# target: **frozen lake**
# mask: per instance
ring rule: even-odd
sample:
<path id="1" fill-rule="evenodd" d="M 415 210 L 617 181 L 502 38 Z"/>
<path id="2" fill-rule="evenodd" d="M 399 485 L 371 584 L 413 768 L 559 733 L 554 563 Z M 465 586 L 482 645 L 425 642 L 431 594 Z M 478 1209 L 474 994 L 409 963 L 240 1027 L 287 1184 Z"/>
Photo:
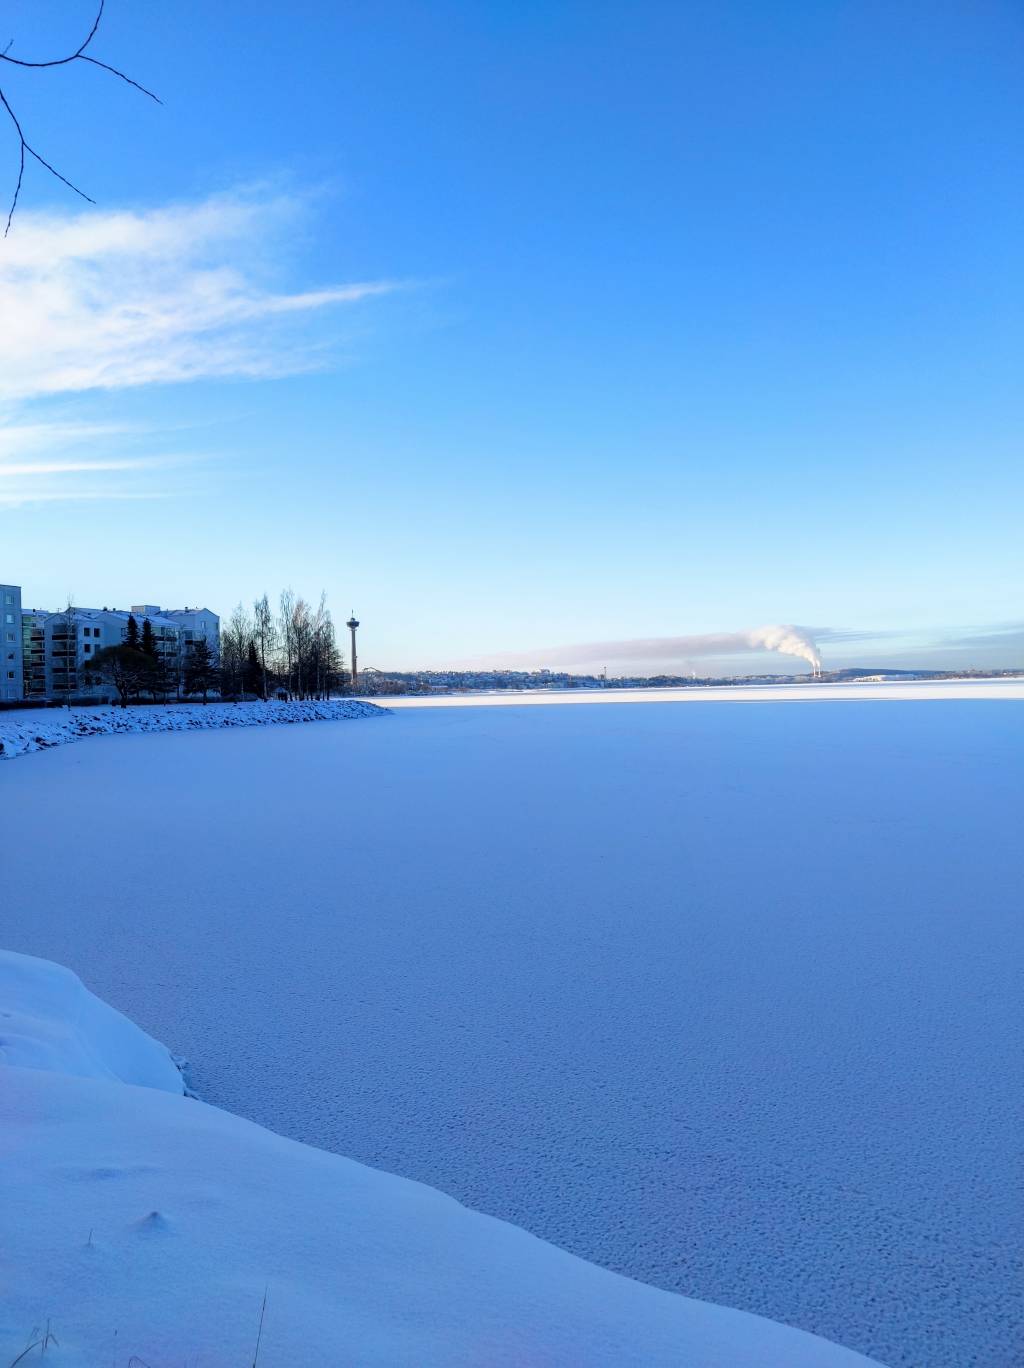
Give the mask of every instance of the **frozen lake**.
<path id="1" fill-rule="evenodd" d="M 0 890 L 0 944 L 64 962 L 145 1028 L 191 1059 L 199 1093 L 287 1134 L 427 1182 L 598 1262 L 652 1283 L 808 1328 L 895 1366 L 1013 1368 L 1024 1356 L 1021 1334 L 1021 813 L 1024 809 L 1024 709 L 1006 688 L 978 696 L 844 698 L 848 706 L 793 707 L 790 697 L 741 708 L 707 698 L 700 707 L 644 698 L 646 706 L 401 707 L 391 719 L 237 731 L 104 738 L 0 764 L 5 863 Z"/>

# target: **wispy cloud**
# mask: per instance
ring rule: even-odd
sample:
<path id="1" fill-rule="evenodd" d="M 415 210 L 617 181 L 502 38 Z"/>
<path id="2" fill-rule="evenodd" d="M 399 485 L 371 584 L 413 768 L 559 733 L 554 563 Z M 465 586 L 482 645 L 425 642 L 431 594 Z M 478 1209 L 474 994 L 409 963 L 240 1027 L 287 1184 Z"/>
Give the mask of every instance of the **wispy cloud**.
<path id="1" fill-rule="evenodd" d="M 122 424 L 58 421 L 44 422 L 27 420 L 15 410 L 0 415 L 0 506 L 10 508 L 42 503 L 137 499 L 170 496 L 171 488 L 157 489 L 151 483 L 152 474 L 193 466 L 205 460 L 202 453 L 166 451 L 155 453 L 150 448 L 160 436 L 140 427 Z"/>
<path id="2" fill-rule="evenodd" d="M 136 212 L 88 212 L 67 216 L 25 214 L 0 253 L 0 296 L 3 300 L 4 326 L 0 336 L 0 400 L 12 401 L 93 389 L 112 389 L 214 377 L 284 375 L 318 365 L 317 348 L 280 331 L 286 321 L 377 297 L 399 288 L 392 281 L 347 282 L 290 292 L 273 288 L 284 241 L 303 213 L 303 201 L 285 196 L 234 195 L 212 198 L 196 204 Z"/>
<path id="3" fill-rule="evenodd" d="M 55 448 L 66 449 L 83 443 L 119 438 L 132 430 L 125 425 L 108 423 L 56 421 L 33 421 L 27 418 L 19 418 L 13 409 L 5 413 L 0 409 L 0 470 L 5 460 L 15 457 L 24 457 L 36 451 Z"/>
<path id="4" fill-rule="evenodd" d="M 21 463 L 0 460 L 0 482 L 6 478 L 57 474 L 120 471 L 150 469 L 166 465 L 166 461 L 159 458 L 136 458 L 138 459 L 80 460 L 67 459 L 30 461 Z"/>
<path id="5" fill-rule="evenodd" d="M 338 351 L 337 312 L 399 289 L 399 284 L 385 280 L 316 284 L 314 288 L 286 289 L 280 284 L 309 206 L 302 196 L 250 191 L 146 211 L 19 215 L 16 231 L 0 245 L 0 505 L 8 507 L 55 502 L 163 497 L 174 490 L 165 480 L 155 489 L 151 473 L 203 457 L 154 454 L 168 436 L 141 426 L 68 417 L 69 397 L 82 409 L 87 393 L 216 378 L 272 378 L 324 367 Z"/>
<path id="6" fill-rule="evenodd" d="M 29 489 L 7 492 L 0 485 L 0 508 L 17 508 L 39 503 L 56 503 L 110 501 L 150 501 L 171 497 L 166 491 L 122 491 L 105 489 L 97 490 L 72 489 L 60 490 L 49 490 Z"/>
<path id="7" fill-rule="evenodd" d="M 960 649 L 972 649 L 982 647 L 1002 647 L 1013 648 L 1020 652 L 1024 645 L 1024 622 L 1012 622 L 967 628 L 963 628 L 940 639 L 936 644 L 942 647 L 950 647 Z"/>

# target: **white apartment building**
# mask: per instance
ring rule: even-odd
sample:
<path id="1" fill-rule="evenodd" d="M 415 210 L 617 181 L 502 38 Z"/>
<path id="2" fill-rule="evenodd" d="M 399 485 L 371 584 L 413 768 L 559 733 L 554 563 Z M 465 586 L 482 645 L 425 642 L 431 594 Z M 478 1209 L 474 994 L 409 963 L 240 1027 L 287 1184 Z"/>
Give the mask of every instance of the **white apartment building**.
<path id="1" fill-rule="evenodd" d="M 97 701 L 111 697 L 110 685 L 93 683 L 88 676 L 88 660 L 105 647 L 123 644 L 127 637 L 129 616 L 134 616 L 141 636 L 145 620 L 151 625 L 157 655 L 163 660 L 172 679 L 179 677 L 197 640 L 206 639 L 215 657 L 219 652 L 219 617 L 207 608 L 187 608 L 166 611 L 153 604 L 135 604 L 130 610 L 73 608 L 54 612 L 22 609 L 20 588 L 0 585 L 0 630 L 2 653 L 0 679 L 0 700 L 39 699 L 85 699 Z"/>
<path id="2" fill-rule="evenodd" d="M 93 684 L 87 675 L 90 658 L 106 647 L 123 644 L 127 636 L 129 612 L 107 609 L 74 608 L 44 615 L 41 627 L 44 668 L 42 697 L 59 700 L 77 698 L 100 701 L 111 697 L 113 688 L 107 683 Z M 158 655 L 170 666 L 176 661 L 178 641 L 174 624 L 157 615 L 150 619 Z M 142 621 L 140 617 L 136 622 L 141 633 Z"/>
<path id="3" fill-rule="evenodd" d="M 69 635 L 67 611 L 48 615 L 43 627 L 45 645 L 47 697 L 58 698 L 70 696 L 97 700 L 111 697 L 110 685 L 89 683 L 87 669 L 90 657 L 105 647 L 123 644 L 127 638 L 129 616 L 134 617 L 141 635 L 146 621 L 152 629 L 156 654 L 165 664 L 172 678 L 179 678 L 189 655 L 200 637 L 205 638 L 216 656 L 219 649 L 219 617 L 207 609 L 162 610 L 158 604 L 135 604 L 130 610 L 73 608 L 73 630 Z"/>
<path id="4" fill-rule="evenodd" d="M 19 586 L 0 584 L 0 701 L 20 701 L 23 697 L 23 645 L 21 591 Z"/>

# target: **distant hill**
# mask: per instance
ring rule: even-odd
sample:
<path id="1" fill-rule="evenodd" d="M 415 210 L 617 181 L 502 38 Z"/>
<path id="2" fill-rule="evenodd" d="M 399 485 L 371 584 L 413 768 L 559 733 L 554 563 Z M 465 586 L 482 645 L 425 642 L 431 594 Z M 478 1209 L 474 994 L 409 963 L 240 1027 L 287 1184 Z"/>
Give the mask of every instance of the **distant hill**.
<path id="1" fill-rule="evenodd" d="M 910 670 L 892 669 L 883 667 L 873 668 L 850 668 L 823 672 L 821 677 L 826 680 L 838 682 L 882 676 L 889 678 L 907 678 L 912 679 L 934 677 L 940 677 L 949 672 L 940 672 L 924 670 Z"/>

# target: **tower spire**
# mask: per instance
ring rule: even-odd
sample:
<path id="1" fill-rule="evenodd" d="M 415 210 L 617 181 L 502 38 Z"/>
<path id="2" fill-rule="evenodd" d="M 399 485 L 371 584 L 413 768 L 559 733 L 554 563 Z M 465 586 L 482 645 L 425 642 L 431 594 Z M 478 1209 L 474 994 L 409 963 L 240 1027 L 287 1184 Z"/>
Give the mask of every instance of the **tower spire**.
<path id="1" fill-rule="evenodd" d="M 353 609 L 352 614 L 346 625 L 350 629 L 351 639 L 351 686 L 352 692 L 356 691 L 358 684 L 357 651 L 356 642 L 356 632 L 360 624 L 356 618 Z"/>

